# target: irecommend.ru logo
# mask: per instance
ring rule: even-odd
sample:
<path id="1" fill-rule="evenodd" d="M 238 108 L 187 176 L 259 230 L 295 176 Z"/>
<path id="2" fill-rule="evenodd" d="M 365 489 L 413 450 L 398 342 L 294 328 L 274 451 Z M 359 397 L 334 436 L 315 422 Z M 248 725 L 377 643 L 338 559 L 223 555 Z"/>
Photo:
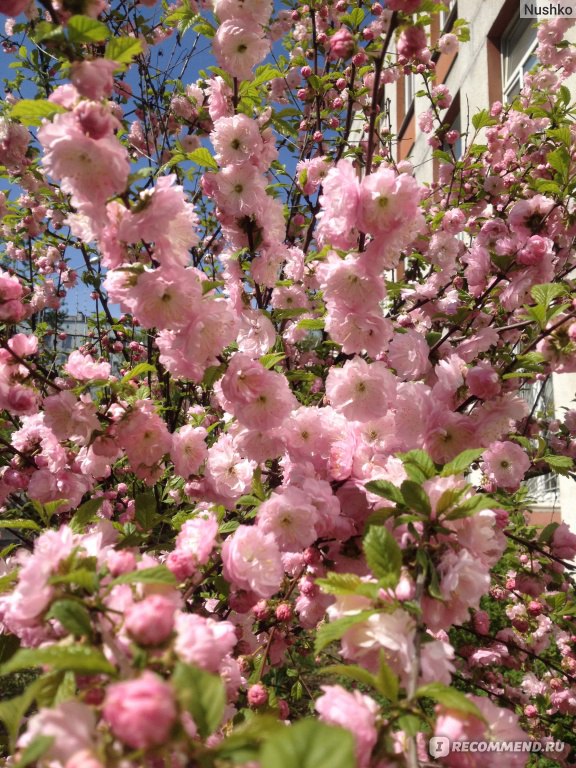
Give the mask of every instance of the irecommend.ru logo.
<path id="1" fill-rule="evenodd" d="M 444 736 L 434 736 L 429 741 L 429 754 L 434 758 L 446 757 L 451 752 L 473 753 L 496 752 L 551 753 L 564 751 L 564 743 L 560 741 L 541 742 L 535 741 L 456 741 Z"/>

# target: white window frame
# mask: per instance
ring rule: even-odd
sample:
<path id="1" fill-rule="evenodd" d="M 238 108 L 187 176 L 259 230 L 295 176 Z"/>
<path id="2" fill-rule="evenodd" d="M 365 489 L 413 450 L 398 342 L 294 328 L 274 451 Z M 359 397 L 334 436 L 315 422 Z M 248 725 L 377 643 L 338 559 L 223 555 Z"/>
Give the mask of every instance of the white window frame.
<path id="1" fill-rule="evenodd" d="M 537 45 L 536 30 L 533 26 L 533 19 L 521 19 L 517 16 L 503 37 L 501 46 L 502 56 L 502 82 L 503 102 L 511 103 L 523 87 L 525 77 L 532 67 L 531 61 L 534 56 Z M 518 59 L 512 69 L 510 61 L 513 57 Z M 520 48 L 520 57 L 516 56 Z"/>
<path id="2" fill-rule="evenodd" d="M 519 391 L 522 398 L 526 400 L 530 411 L 534 410 L 534 415 L 542 414 L 543 417 L 554 418 L 554 395 L 552 378 L 548 377 L 542 392 L 542 382 L 538 381 L 529 382 Z M 539 506 L 553 506 L 559 502 L 559 479 L 557 474 L 552 471 L 543 475 L 529 479 L 526 484 L 530 494 Z M 538 402 L 535 406 L 538 397 Z"/>
<path id="3" fill-rule="evenodd" d="M 456 0 L 444 0 L 446 6 L 448 7 L 444 10 L 440 11 L 439 16 L 440 29 L 441 33 L 445 32 L 448 22 L 453 10 L 456 5 Z"/>

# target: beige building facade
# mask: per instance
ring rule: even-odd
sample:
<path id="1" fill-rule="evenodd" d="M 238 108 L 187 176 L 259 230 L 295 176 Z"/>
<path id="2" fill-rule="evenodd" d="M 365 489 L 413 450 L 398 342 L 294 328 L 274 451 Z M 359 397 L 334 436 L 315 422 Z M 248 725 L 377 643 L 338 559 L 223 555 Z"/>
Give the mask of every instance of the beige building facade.
<path id="1" fill-rule="evenodd" d="M 453 98 L 451 106 L 443 115 L 445 124 L 465 135 L 471 124 L 472 115 L 498 101 L 511 102 L 521 89 L 524 77 L 535 64 L 536 33 L 535 19 L 521 18 L 521 0 L 450 0 L 446 11 L 431 26 L 432 43 L 442 34 L 449 31 L 457 18 L 468 20 L 470 28 L 470 41 L 460 46 L 458 52 L 449 56 L 442 53 L 436 60 L 436 83 L 446 83 Z M 395 149 L 397 161 L 408 159 L 412 162 L 417 178 L 424 183 L 436 181 L 438 168 L 426 135 L 418 130 L 418 116 L 429 107 L 427 99 L 414 96 L 424 85 L 419 75 L 406 75 L 397 82 L 387 86 L 383 101 L 388 111 L 388 121 L 398 137 Z M 531 522 L 541 525 L 554 521 L 564 520 L 576 532 L 576 483 L 572 479 L 548 475 L 530 481 L 530 493 L 535 500 Z M 538 397 L 535 412 L 544 410 L 562 419 L 565 408 L 576 408 L 576 374 L 556 374 L 550 378 L 544 393 L 540 393 L 541 385 L 527 385 L 523 394 L 532 405 Z M 570 89 L 576 101 L 576 77 Z M 454 146 L 457 154 L 463 152 L 464 144 Z"/>

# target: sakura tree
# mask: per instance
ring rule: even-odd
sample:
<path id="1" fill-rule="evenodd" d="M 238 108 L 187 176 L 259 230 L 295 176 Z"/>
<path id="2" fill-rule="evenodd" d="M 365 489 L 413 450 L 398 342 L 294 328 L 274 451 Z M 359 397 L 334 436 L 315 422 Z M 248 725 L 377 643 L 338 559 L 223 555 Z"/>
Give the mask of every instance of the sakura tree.
<path id="1" fill-rule="evenodd" d="M 576 372 L 574 107 L 565 81 L 576 69 L 564 19 L 540 24 L 537 66 L 512 105 L 492 104 L 470 118 L 462 157 L 452 149 L 457 136 L 443 119 L 452 95 L 434 79 L 436 57 L 466 43 L 468 28 L 462 20 L 436 42 L 430 35 L 431 19 L 444 7 L 428 0 L 289 2 L 281 9 L 268 0 L 184 0 L 174 5 L 116 0 L 0 0 L 5 19 L 4 58 L 11 62 L 0 126 L 2 249 L 0 277 L 1 528 L 13 537 L 0 554 L 1 765 L 46 768 L 353 768 L 414 768 L 431 763 L 428 741 L 435 735 L 468 742 L 521 742 L 521 750 L 505 754 L 506 766 L 567 765 L 576 745 L 575 534 L 566 524 L 531 525 L 529 479 L 549 472 L 574 477 L 576 408 L 556 417 L 522 396 L 529 385 L 541 393 L 550 376 Z M 439 161 L 438 181 L 425 185 L 397 155 L 383 103 L 383 89 L 413 70 L 422 76 L 429 107 L 420 120 Z M 92 301 L 91 329 L 80 347 L 64 354 L 59 342 L 67 300 Z M 457 768 L 503 765 L 499 752 L 450 752 L 437 762 Z"/>

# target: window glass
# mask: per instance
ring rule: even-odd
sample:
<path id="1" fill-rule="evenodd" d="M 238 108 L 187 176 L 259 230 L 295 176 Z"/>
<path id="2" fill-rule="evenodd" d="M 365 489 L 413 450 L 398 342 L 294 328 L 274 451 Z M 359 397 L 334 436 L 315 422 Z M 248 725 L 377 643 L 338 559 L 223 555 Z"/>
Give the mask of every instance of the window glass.
<path id="1" fill-rule="evenodd" d="M 445 31 L 449 18 L 452 12 L 456 5 L 456 0 L 444 0 L 446 6 L 447 6 L 446 10 L 441 11 L 439 15 L 440 29 L 442 32 Z"/>
<path id="2" fill-rule="evenodd" d="M 554 400 L 552 382 L 550 376 L 544 383 L 537 381 L 529 383 L 521 390 L 520 394 L 527 402 L 531 413 L 537 418 L 551 418 L 554 414 Z M 553 504 L 558 501 L 559 485 L 558 477 L 556 473 L 551 472 L 528 480 L 526 484 L 531 496 L 535 499 L 538 504 Z"/>
<path id="3" fill-rule="evenodd" d="M 505 102 L 511 102 L 518 94 L 523 86 L 525 75 L 532 69 L 536 62 L 535 49 L 537 44 L 536 35 L 536 30 L 531 19 L 523 19 L 517 18 L 503 38 L 502 43 L 502 69 L 503 97 Z"/>

